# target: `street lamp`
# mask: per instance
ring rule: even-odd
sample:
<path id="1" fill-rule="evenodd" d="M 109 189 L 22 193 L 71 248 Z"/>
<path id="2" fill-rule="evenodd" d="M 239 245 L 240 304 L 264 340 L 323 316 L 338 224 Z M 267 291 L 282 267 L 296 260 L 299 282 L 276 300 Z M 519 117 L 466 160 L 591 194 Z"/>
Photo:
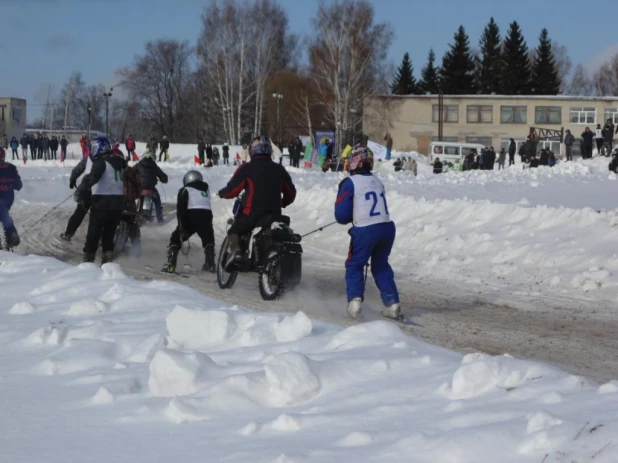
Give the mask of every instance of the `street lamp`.
<path id="1" fill-rule="evenodd" d="M 277 93 L 273 93 L 273 99 L 274 97 L 277 101 L 277 114 L 278 136 L 278 141 L 280 145 L 282 141 L 281 138 L 282 138 L 281 129 L 280 107 L 280 102 L 283 98 L 283 94 Z"/>
<path id="2" fill-rule="evenodd" d="M 104 92 L 103 95 L 105 97 L 106 101 L 106 137 L 110 138 L 109 137 L 109 99 L 112 95 L 113 88 L 114 87 L 110 88 L 109 92 Z"/>

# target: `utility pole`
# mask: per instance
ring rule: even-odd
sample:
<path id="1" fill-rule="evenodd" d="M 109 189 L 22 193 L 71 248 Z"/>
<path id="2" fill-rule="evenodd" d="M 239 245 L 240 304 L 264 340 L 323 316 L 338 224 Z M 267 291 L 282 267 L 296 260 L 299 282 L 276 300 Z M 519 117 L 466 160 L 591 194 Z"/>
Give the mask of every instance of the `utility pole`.
<path id="1" fill-rule="evenodd" d="M 90 140 L 91 125 L 92 119 L 92 108 L 90 103 L 87 104 L 88 122 L 87 135 L 87 139 Z"/>
<path id="2" fill-rule="evenodd" d="M 105 97 L 106 103 L 106 137 L 109 138 L 109 99 L 112 95 L 113 88 L 114 87 L 110 88 L 109 92 L 104 92 L 103 95 Z"/>
<path id="3" fill-rule="evenodd" d="M 438 111 L 439 115 L 438 120 L 438 141 L 443 141 L 443 135 L 444 113 L 444 96 L 442 86 L 439 87 L 438 102 Z"/>
<path id="4" fill-rule="evenodd" d="M 45 131 L 47 128 L 47 122 L 49 107 L 49 103 L 51 88 L 51 84 L 48 88 L 48 92 L 46 106 L 45 111 L 44 122 L 43 126 L 44 124 L 43 130 Z"/>
<path id="5" fill-rule="evenodd" d="M 277 115 L 278 137 L 278 143 L 281 144 L 282 142 L 281 124 L 280 109 L 280 103 L 283 98 L 283 95 L 279 93 L 273 93 L 273 98 L 275 98 L 277 102 Z"/>

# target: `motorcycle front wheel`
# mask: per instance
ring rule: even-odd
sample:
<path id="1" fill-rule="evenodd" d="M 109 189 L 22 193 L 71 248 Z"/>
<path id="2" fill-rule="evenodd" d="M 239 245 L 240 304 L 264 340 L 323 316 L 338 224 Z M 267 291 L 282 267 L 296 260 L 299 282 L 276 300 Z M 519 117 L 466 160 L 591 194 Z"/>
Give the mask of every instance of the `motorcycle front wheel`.
<path id="1" fill-rule="evenodd" d="M 228 245 L 228 238 L 226 237 L 222 243 L 221 247 L 217 261 L 217 266 L 216 270 L 217 276 L 217 281 L 219 288 L 223 289 L 227 289 L 231 288 L 234 284 L 238 275 L 238 271 L 227 272 L 225 269 L 225 264 L 227 260 L 229 252 Z"/>
<path id="2" fill-rule="evenodd" d="M 281 262 L 279 254 L 276 252 L 271 252 L 266 263 L 259 275 L 258 284 L 261 297 L 267 301 L 274 300 L 280 297 L 284 288 L 281 269 Z"/>

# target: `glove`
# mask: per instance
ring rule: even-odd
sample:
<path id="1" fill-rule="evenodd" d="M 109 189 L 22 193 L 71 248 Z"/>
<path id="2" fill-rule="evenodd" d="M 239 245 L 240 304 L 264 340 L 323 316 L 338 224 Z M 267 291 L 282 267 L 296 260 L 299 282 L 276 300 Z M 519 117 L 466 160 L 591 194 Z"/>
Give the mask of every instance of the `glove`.
<path id="1" fill-rule="evenodd" d="M 73 189 L 77 186 L 75 181 L 70 181 L 69 187 L 71 188 L 69 189 Z"/>

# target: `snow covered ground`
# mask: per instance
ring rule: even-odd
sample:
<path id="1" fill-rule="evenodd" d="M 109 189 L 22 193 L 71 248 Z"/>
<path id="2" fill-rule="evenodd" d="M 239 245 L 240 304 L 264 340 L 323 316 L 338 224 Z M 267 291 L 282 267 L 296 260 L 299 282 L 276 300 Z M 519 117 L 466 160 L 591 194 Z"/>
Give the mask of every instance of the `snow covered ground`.
<path id="1" fill-rule="evenodd" d="M 304 282 L 298 290 L 272 305 L 259 301 L 254 277 L 241 278 L 232 292 L 218 290 L 213 276 L 185 270 L 189 278 L 163 277 L 145 270 L 145 264 L 157 268 L 164 262 L 167 239 L 175 226 L 173 212 L 164 226 L 144 228 L 145 256 L 139 261 L 126 257 L 101 269 L 88 263 L 76 267 L 59 261 L 79 263 L 85 225 L 75 243 L 68 246 L 57 239 L 74 207 L 69 199 L 29 231 L 30 225 L 70 195 L 68 176 L 75 159 L 64 164 L 37 161 L 18 166 L 25 185 L 12 211 L 24 241 L 16 254 L 0 253 L 0 282 L 4 296 L 0 301 L 0 393 L 3 399 L 0 444 L 5 461 L 165 461 L 361 461 L 469 462 L 618 461 L 618 378 L 617 343 L 618 275 L 616 176 L 608 172 L 606 158 L 526 171 L 519 165 L 503 171 L 432 174 L 428 166 L 420 165 L 418 178 L 407 172 L 395 173 L 388 162 L 376 168 L 387 187 L 390 211 L 399 231 L 392 258 L 406 313 L 417 324 L 403 332 L 391 322 L 376 320 L 380 300 L 372 287 L 368 293 L 368 323 L 354 324 L 345 319 L 343 268 L 348 239 L 344 228 L 335 225 L 305 238 Z M 341 174 L 289 169 L 298 189 L 298 200 L 287 211 L 301 235 L 331 222 L 333 204 Z M 171 180 L 159 189 L 171 212 L 183 174 L 193 166 L 194 146 L 171 145 L 171 161 L 163 165 Z M 219 246 L 232 202 L 214 200 L 215 229 Z M 216 190 L 226 183 L 234 167 L 203 168 L 206 181 Z M 198 269 L 203 254 L 193 239 L 191 255 L 184 260 Z M 577 376 L 534 360 L 554 363 Z M 461 353 L 426 344 L 423 339 Z"/>

